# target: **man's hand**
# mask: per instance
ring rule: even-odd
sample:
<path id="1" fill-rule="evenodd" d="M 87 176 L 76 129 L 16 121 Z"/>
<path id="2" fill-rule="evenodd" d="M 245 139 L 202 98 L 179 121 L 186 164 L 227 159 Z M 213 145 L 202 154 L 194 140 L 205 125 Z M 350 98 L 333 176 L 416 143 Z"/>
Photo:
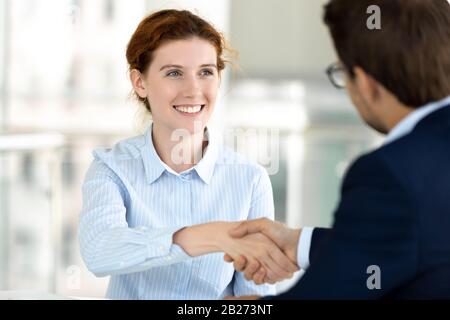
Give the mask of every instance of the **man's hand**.
<path id="1" fill-rule="evenodd" d="M 263 265 L 262 267 L 259 262 L 254 260 L 247 261 L 246 257 L 241 255 L 237 259 L 233 259 L 230 255 L 226 254 L 225 253 L 224 258 L 225 262 L 233 263 L 234 269 L 238 272 L 243 272 L 245 280 L 252 280 L 258 285 L 266 283 L 274 283 L 284 279 L 279 277 L 272 280 L 267 276 L 267 272 Z M 297 267 L 293 272 L 297 271 L 298 269 Z"/>
<path id="2" fill-rule="evenodd" d="M 246 269 L 248 273 L 256 273 L 260 268 L 264 268 L 264 278 L 267 279 L 267 283 L 273 284 L 280 279 L 291 278 L 294 272 L 298 270 L 297 265 L 291 261 L 273 241 L 263 234 L 259 233 L 249 234 L 240 238 L 233 238 L 227 234 L 227 237 L 222 237 L 221 250 L 229 255 L 234 260 L 246 265 Z M 248 278 L 249 280 L 253 278 Z"/>
<path id="3" fill-rule="evenodd" d="M 261 233 L 265 235 L 273 241 L 293 263 L 297 264 L 297 252 L 298 244 L 301 232 L 301 229 L 291 229 L 280 223 L 264 218 L 260 219 L 252 220 L 241 222 L 237 227 L 230 229 L 229 234 L 233 237 L 239 238 L 249 234 L 257 233 Z M 244 272 L 244 275 L 247 280 L 253 279 L 255 283 L 260 284 L 266 282 L 280 281 L 287 278 L 273 278 L 269 280 L 266 276 L 267 272 L 263 267 L 257 268 L 256 263 L 251 263 L 247 264 L 247 259 L 242 256 L 234 260 L 228 254 L 223 257 L 225 261 L 234 263 L 234 268 L 238 271 Z"/>

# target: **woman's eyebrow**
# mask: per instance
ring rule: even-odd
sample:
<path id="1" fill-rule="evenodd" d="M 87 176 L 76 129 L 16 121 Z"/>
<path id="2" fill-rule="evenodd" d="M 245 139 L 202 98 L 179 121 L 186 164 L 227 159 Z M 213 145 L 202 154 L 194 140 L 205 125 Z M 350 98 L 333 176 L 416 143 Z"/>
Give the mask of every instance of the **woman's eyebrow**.
<path id="1" fill-rule="evenodd" d="M 165 66 L 161 67 L 160 71 L 161 71 L 167 68 L 178 68 L 182 69 L 184 67 L 180 65 L 171 64 L 167 64 L 169 65 L 163 65 Z"/>
<path id="2" fill-rule="evenodd" d="M 215 64 L 204 64 L 200 66 L 201 68 L 206 67 L 213 67 L 217 69 L 217 65 Z"/>
<path id="3" fill-rule="evenodd" d="M 184 66 L 173 64 L 169 64 L 161 67 L 159 71 L 161 71 L 168 68 L 177 68 L 182 69 L 183 67 Z M 215 64 L 203 64 L 199 67 L 201 68 L 208 67 L 212 67 L 217 69 L 217 65 Z"/>

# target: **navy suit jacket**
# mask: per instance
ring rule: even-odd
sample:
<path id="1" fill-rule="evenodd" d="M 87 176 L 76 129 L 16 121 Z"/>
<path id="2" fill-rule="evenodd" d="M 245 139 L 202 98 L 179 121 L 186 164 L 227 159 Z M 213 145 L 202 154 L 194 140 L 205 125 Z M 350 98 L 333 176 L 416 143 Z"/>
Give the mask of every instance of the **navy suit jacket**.
<path id="1" fill-rule="evenodd" d="M 419 122 L 409 134 L 357 159 L 348 170 L 342 184 L 340 202 L 336 210 L 332 229 L 314 229 L 310 253 L 310 266 L 298 283 L 290 291 L 273 298 L 278 299 L 373 299 L 384 298 L 409 299 L 450 298 L 450 105 L 430 114 Z M 370 265 L 379 267 L 380 289 L 369 289 L 376 281 L 377 271 Z"/>

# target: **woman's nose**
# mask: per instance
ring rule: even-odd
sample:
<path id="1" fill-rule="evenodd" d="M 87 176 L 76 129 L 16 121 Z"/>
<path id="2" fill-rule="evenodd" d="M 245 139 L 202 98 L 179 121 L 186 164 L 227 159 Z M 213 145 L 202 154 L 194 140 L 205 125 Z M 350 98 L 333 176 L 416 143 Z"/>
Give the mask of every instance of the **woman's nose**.
<path id="1" fill-rule="evenodd" d="M 193 77 L 186 80 L 184 88 L 184 92 L 183 92 L 186 97 L 195 97 L 201 94 L 201 89 L 200 85 L 199 80 Z"/>

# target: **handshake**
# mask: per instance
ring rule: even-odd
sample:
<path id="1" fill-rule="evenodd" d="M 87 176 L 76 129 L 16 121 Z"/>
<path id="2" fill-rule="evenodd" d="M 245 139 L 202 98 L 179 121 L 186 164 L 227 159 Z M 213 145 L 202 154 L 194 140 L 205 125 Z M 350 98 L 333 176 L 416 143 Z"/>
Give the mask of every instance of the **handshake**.
<path id="1" fill-rule="evenodd" d="M 244 276 L 247 280 L 252 280 L 257 284 L 267 283 L 272 284 L 285 279 L 291 278 L 294 272 L 298 271 L 297 260 L 297 250 L 301 229 L 291 229 L 278 222 L 263 218 L 264 219 L 250 220 L 237 223 L 232 223 L 226 227 L 227 234 L 221 243 L 221 251 L 225 252 L 224 260 L 228 262 L 232 262 L 236 271 L 243 272 Z"/>

